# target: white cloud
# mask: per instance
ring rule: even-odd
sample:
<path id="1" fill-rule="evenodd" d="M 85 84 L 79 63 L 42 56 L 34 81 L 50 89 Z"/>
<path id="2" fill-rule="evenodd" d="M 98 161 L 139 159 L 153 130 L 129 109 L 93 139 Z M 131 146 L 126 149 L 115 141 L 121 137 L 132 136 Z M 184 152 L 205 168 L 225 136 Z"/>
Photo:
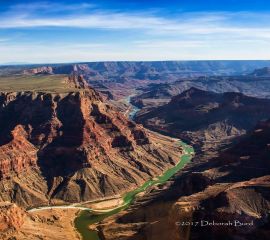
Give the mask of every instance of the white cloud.
<path id="1" fill-rule="evenodd" d="M 39 28 L 46 27 L 57 28 L 84 28 L 89 29 L 118 30 L 126 31 L 133 30 L 141 31 L 141 35 L 159 35 L 175 37 L 213 37 L 227 36 L 229 38 L 237 38 L 270 39 L 270 15 L 263 14 L 245 13 L 216 13 L 188 14 L 183 14 L 174 18 L 162 17 L 147 13 L 136 13 L 114 12 L 110 12 L 94 10 L 86 14 L 72 14 L 47 17 L 48 16 L 38 17 L 33 14 L 25 12 L 22 15 L 18 14 L 10 18 L 0 18 L 0 29 L 4 29 Z M 264 19 L 260 25 L 256 26 L 250 23 L 255 21 L 259 22 L 260 18 Z M 241 19 L 246 19 L 249 14 L 253 18 L 246 22 L 241 22 Z M 34 5 L 31 9 L 37 9 Z"/>
<path id="2" fill-rule="evenodd" d="M 106 37 L 106 32 L 102 43 L 98 43 L 94 40 L 88 43 L 76 39 L 77 42 L 67 44 L 62 38 L 55 44 L 46 44 L 46 39 L 38 44 L 35 39 L 27 45 L 18 41 L 12 43 L 0 39 L 0 61 L 14 61 L 55 62 L 105 60 L 143 60 L 168 59 L 269 59 L 270 55 L 267 51 L 270 46 L 270 15 L 267 11 L 263 13 L 247 12 L 210 12 L 182 13 L 166 16 L 160 12 L 130 12 L 103 10 L 93 5 L 85 4 L 61 5 L 57 3 L 51 4 L 44 2 L 40 4 L 22 5 L 16 5 L 0 17 L 0 30 L 10 29 L 21 32 L 25 29 L 38 30 L 45 28 L 97 29 L 113 32 L 120 32 L 127 36 L 134 36 L 133 42 L 121 37 L 121 43 Z"/>
<path id="3" fill-rule="evenodd" d="M 50 13 L 62 11 L 74 11 L 90 9 L 95 7 L 97 5 L 93 4 L 85 3 L 75 4 L 77 3 L 71 4 L 62 4 L 54 2 L 48 2 L 44 1 L 42 2 L 38 1 L 40 2 L 33 2 L 30 4 L 18 4 L 11 6 L 11 7 L 7 12 L 7 14 L 16 14 L 27 13 L 27 14 L 44 11 L 45 13 L 52 12 Z"/>
<path id="4" fill-rule="evenodd" d="M 134 44 L 139 48 L 154 48 L 158 49 L 163 48 L 169 49 L 182 47 L 180 48 L 200 48 L 204 46 L 205 46 L 205 41 L 193 40 L 158 40 L 152 39 L 154 40 L 140 41 L 135 41 Z"/>
<path id="5" fill-rule="evenodd" d="M 187 31 L 187 33 L 202 34 L 207 34 L 225 32 L 235 33 L 236 32 L 245 32 L 252 30 L 269 33 L 270 29 L 269 21 L 270 17 L 269 12 L 262 13 L 244 12 L 238 12 L 234 13 L 228 12 L 211 12 L 189 13 L 181 13 L 172 17 L 166 17 L 162 16 L 162 12 L 128 12 L 107 10 L 101 10 L 93 5 L 84 3 L 80 4 L 66 5 L 55 3 L 42 2 L 38 3 L 16 5 L 0 17 L 0 28 L 6 29 L 11 28 L 60 27 L 110 29 L 134 29 L 151 30 L 162 33 L 171 33 L 179 31 Z M 59 12 L 57 16 L 45 14 L 49 12 Z M 79 9 L 89 10 L 82 14 Z M 255 27 L 254 22 L 257 22 L 259 25 Z"/>
<path id="6" fill-rule="evenodd" d="M 225 43 L 221 41 L 196 41 L 192 42 L 186 41 L 148 40 L 150 41 L 136 41 L 132 42 L 128 45 L 124 45 L 115 43 L 101 44 L 97 43 L 81 44 L 54 43 L 47 45 L 41 44 L 21 44 L 19 45 L 7 43 L 0 44 L 0 62 L 12 62 L 16 60 L 16 62 L 47 63 L 61 62 L 96 61 L 104 61 L 108 60 L 112 61 L 121 60 L 204 60 L 236 59 L 269 59 L 269 52 L 265 50 L 270 49 L 270 41 L 259 42 L 238 40 L 238 41 L 231 40 Z"/>

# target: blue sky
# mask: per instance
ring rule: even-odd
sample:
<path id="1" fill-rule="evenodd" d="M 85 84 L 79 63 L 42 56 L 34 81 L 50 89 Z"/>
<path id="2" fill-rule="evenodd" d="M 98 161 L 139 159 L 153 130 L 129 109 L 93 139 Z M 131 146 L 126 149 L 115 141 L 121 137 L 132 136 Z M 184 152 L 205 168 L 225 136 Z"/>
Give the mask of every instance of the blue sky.
<path id="1" fill-rule="evenodd" d="M 186 60 L 219 59 L 270 59 L 270 2 L 265 0 L 196 0 L 172 0 L 168 1 L 160 0 L 137 1 L 133 0 L 125 1 L 110 1 L 106 0 L 94 1 L 20 1 L 13 0 L 5 1 L 0 0 L 0 63 L 13 62 L 45 63 L 64 62 L 119 60 Z"/>

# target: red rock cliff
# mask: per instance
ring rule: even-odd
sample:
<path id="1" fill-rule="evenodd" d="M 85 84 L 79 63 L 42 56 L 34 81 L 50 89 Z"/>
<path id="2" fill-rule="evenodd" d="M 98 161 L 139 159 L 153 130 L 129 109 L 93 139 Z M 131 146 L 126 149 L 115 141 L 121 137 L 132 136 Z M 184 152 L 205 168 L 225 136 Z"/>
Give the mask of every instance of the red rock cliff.
<path id="1" fill-rule="evenodd" d="M 1 156 L 0 163 L 0 199 L 14 201 L 23 206 L 35 205 L 56 199 L 71 202 L 84 201 L 110 195 L 114 195 L 135 187 L 151 177 L 158 175 L 179 160 L 180 147 L 166 138 L 155 136 L 147 131 L 141 126 L 131 122 L 109 105 L 104 103 L 98 93 L 90 88 L 85 89 L 83 78 L 74 79 L 79 81 L 80 89 L 76 92 L 58 94 L 29 92 L 5 93 L 0 93 L 0 152 Z"/>

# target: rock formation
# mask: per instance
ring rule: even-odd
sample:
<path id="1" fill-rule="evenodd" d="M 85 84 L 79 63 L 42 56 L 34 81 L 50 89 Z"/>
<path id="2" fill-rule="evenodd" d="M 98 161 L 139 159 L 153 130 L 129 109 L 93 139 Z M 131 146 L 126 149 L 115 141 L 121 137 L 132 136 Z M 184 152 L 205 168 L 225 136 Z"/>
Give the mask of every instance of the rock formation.
<path id="1" fill-rule="evenodd" d="M 177 144 L 169 139 L 149 132 L 142 127 L 127 119 L 110 105 L 106 104 L 95 90 L 87 86 L 82 76 L 72 75 L 66 84 L 75 84 L 77 91 L 64 93 L 24 92 L 1 92 L 0 97 L 0 194 L 0 200 L 15 202 L 21 206 L 27 207 L 37 205 L 60 202 L 77 202 L 91 200 L 124 192 L 141 184 L 146 180 L 161 173 L 178 162 L 181 149 Z"/>
<path id="2" fill-rule="evenodd" d="M 31 69 L 27 69 L 23 70 L 23 73 L 28 75 L 32 75 L 32 74 L 36 75 L 41 74 L 53 74 L 53 68 L 49 66 L 41 66 L 43 67 L 39 67 Z"/>
<path id="3" fill-rule="evenodd" d="M 153 189 L 151 193 L 140 199 L 128 210 L 110 218 L 98 225 L 102 240 L 149 240 L 158 239 L 162 240 L 173 239 L 177 240 L 188 239 L 200 240 L 209 239 L 241 239 L 245 240 L 256 239 L 269 239 L 269 222 L 270 200 L 269 190 L 270 184 L 270 166 L 269 162 L 270 150 L 269 144 L 270 140 L 270 120 L 261 123 L 238 143 L 225 151 L 221 152 L 218 157 L 210 159 L 206 162 L 188 167 L 185 172 L 181 172 L 172 183 L 162 186 L 158 189 Z"/>
<path id="4" fill-rule="evenodd" d="M 241 93 L 225 93 L 221 94 L 200 90 L 196 88 L 191 88 L 178 96 L 173 97 L 169 104 L 140 113 L 136 116 L 136 121 L 144 124 L 147 128 L 181 138 L 192 143 L 199 151 L 203 151 L 206 155 L 210 152 L 215 151 L 222 145 L 230 144 L 235 138 L 244 134 L 255 126 L 258 121 L 268 119 L 270 116 L 269 110 L 270 106 L 270 100 L 266 99 L 260 99 L 246 96 Z"/>
<path id="5" fill-rule="evenodd" d="M 128 80 L 148 80 L 152 81 L 167 80 L 174 81 L 179 80 L 179 78 L 187 77 L 231 75 L 237 75 L 248 74 L 255 69 L 261 68 L 269 65 L 269 61 L 168 61 L 128 62 L 123 61 L 119 62 L 98 62 L 74 64 L 54 64 L 50 66 L 55 74 L 69 74 L 73 71 L 75 71 L 94 80 L 104 81 L 112 81 L 122 83 Z M 35 73 L 41 72 L 42 67 L 39 66 L 35 67 L 25 67 L 30 70 L 24 73 Z M 44 66 L 45 70 L 48 66 Z"/>
<path id="6" fill-rule="evenodd" d="M 78 75 L 83 75 L 85 79 L 101 92 L 104 92 L 106 96 L 112 94 L 113 99 L 118 99 L 123 95 L 132 95 L 128 91 L 134 91 L 135 88 L 140 88 L 143 92 L 142 96 L 137 96 L 133 101 L 139 105 L 154 106 L 163 104 L 169 102 L 171 97 L 181 93 L 191 87 L 194 87 L 209 91 L 221 93 L 226 92 L 241 92 L 249 96 L 269 98 L 270 94 L 269 73 L 267 73 L 267 66 L 270 66 L 269 61 L 175 61 L 165 61 L 163 62 L 99 62 L 75 64 L 53 64 L 49 66 L 26 66 L 0 67 L 0 75 L 8 75 L 24 73 L 25 74 L 70 74 L 75 71 Z M 107 90 L 99 86 L 102 84 Z"/>
<path id="7" fill-rule="evenodd" d="M 25 211 L 20 208 L 14 204 L 7 202 L 0 202 L 0 238 L 2 239 L 6 239 L 12 234 L 20 229 L 24 222 L 26 215 Z"/>

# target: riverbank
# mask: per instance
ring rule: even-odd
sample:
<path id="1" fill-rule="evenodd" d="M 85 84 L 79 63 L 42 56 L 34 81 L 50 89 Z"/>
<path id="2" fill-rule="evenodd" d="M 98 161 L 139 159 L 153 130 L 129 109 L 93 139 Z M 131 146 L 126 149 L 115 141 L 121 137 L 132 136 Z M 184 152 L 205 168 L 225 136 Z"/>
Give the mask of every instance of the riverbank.
<path id="1" fill-rule="evenodd" d="M 151 187 L 160 184 L 164 183 L 169 180 L 172 176 L 185 167 L 187 163 L 191 160 L 195 153 L 193 148 L 180 140 L 180 144 L 183 148 L 183 152 L 178 163 L 173 167 L 166 171 L 160 176 L 154 178 L 146 182 L 141 186 L 132 191 L 129 192 L 124 195 L 122 204 L 112 209 L 105 209 L 96 211 L 92 209 L 92 211 L 87 210 L 83 210 L 75 220 L 75 226 L 77 230 L 81 235 L 83 240 L 99 240 L 98 232 L 94 229 L 91 229 L 91 225 L 99 222 L 110 216 L 111 216 L 125 209 L 131 205 L 135 199 L 137 195 L 144 192 Z"/>
<path id="2" fill-rule="evenodd" d="M 98 232 L 94 229 L 91 229 L 91 225 L 95 224 L 103 220 L 108 217 L 113 215 L 129 207 L 133 202 L 137 196 L 144 193 L 151 187 L 160 184 L 164 183 L 169 180 L 172 176 L 183 168 L 192 158 L 194 154 L 194 149 L 188 145 L 178 139 L 174 139 L 176 143 L 179 142 L 183 150 L 178 163 L 173 167 L 164 172 L 162 175 L 154 177 L 139 187 L 121 196 L 105 199 L 98 201 L 91 201 L 83 203 L 77 203 L 68 205 L 56 206 L 48 206 L 40 207 L 33 209 L 29 210 L 29 212 L 39 212 L 43 210 L 45 211 L 55 209 L 71 209 L 80 211 L 76 217 L 74 221 L 74 226 L 76 230 L 81 236 L 83 240 L 99 240 Z M 141 109 L 134 107 L 131 115 L 129 112 L 129 118 L 131 119 L 136 115 L 134 114 Z M 125 100 L 130 104 L 130 96 Z"/>
<path id="3" fill-rule="evenodd" d="M 42 206 L 35 207 L 27 209 L 27 212 L 33 212 L 45 210 L 58 209 L 70 209 L 89 210 L 95 209 L 97 210 L 100 208 L 99 205 L 107 206 L 107 208 L 111 208 L 115 206 L 121 197 L 120 195 L 116 195 L 112 197 L 107 197 L 99 199 L 88 201 L 84 202 L 67 204 L 63 205 L 63 204 L 47 206 L 46 205 Z"/>
<path id="4" fill-rule="evenodd" d="M 81 235 L 83 240 L 99 240 L 98 234 L 96 230 L 88 227 L 103 220 L 108 217 L 113 215 L 125 209 L 130 206 L 138 195 L 143 193 L 147 191 L 152 186 L 164 183 L 169 180 L 172 176 L 183 168 L 192 158 L 194 154 L 194 149 L 188 145 L 181 141 L 180 140 L 180 144 L 183 150 L 180 160 L 175 166 L 171 168 L 166 171 L 160 176 L 155 177 L 150 180 L 146 182 L 141 186 L 127 193 L 121 197 L 104 199 L 99 201 L 91 201 L 84 203 L 80 203 L 67 205 L 57 206 L 47 206 L 35 208 L 28 211 L 29 213 L 44 211 L 61 210 L 75 210 L 80 211 L 76 217 L 74 221 L 74 226 L 77 232 Z"/>
<path id="5" fill-rule="evenodd" d="M 126 115 L 127 115 L 129 119 L 134 120 L 135 115 L 136 117 L 137 112 L 141 110 L 140 108 L 136 107 L 136 106 L 131 104 L 131 97 L 135 96 L 137 94 L 132 94 L 134 95 L 131 95 L 125 98 L 124 101 L 130 106 L 125 114 Z"/>

